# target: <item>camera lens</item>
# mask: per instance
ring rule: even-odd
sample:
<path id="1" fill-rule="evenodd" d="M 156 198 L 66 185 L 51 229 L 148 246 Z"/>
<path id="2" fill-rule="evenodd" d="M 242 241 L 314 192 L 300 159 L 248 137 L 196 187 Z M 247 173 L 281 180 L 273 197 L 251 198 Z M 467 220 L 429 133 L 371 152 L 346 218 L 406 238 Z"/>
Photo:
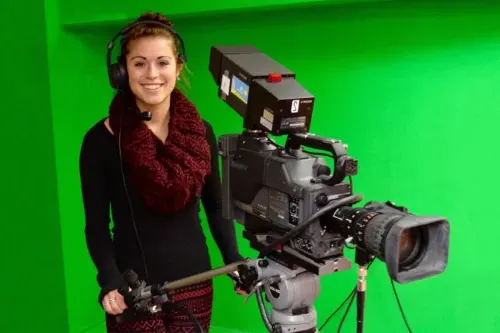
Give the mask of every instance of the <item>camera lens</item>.
<path id="1" fill-rule="evenodd" d="M 449 224 L 446 219 L 430 216 L 418 216 L 406 213 L 404 210 L 394 209 L 392 205 L 374 202 L 370 202 L 362 208 L 343 207 L 335 211 L 330 217 L 329 221 L 325 220 L 321 222 L 325 231 L 340 234 L 344 239 L 348 239 L 358 247 L 373 256 L 386 263 L 391 279 L 404 283 L 429 277 L 443 272 L 447 264 L 448 252 Z"/>
<path id="2" fill-rule="evenodd" d="M 402 232 L 399 241 L 399 247 L 400 251 L 399 256 L 399 264 L 403 267 L 412 265 L 418 257 L 421 252 L 423 248 L 423 236 L 419 227 L 406 229 Z"/>

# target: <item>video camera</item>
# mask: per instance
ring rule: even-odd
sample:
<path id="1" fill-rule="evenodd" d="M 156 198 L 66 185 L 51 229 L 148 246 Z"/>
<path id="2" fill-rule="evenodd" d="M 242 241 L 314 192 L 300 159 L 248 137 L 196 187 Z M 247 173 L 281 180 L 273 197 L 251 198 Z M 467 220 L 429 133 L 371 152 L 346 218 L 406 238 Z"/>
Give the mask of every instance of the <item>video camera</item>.
<path id="1" fill-rule="evenodd" d="M 271 332 L 316 332 L 316 314 L 312 304 L 319 292 L 319 276 L 350 269 L 352 264 L 344 255 L 344 247 L 356 249 L 356 262 L 359 266 L 358 301 L 364 303 L 366 267 L 375 257 L 384 262 L 392 279 L 400 283 L 406 283 L 442 273 L 447 266 L 449 243 L 449 222 L 444 217 L 420 216 L 409 213 L 407 209 L 390 202 L 369 202 L 358 208 L 352 207 L 363 199 L 352 192 L 352 177 L 357 174 L 358 161 L 347 154 L 347 147 L 339 140 L 323 137 L 309 133 L 315 97 L 299 84 L 294 73 L 252 46 L 212 46 L 209 69 L 218 88 L 218 96 L 243 118 L 243 132 L 221 135 L 219 139 L 219 153 L 222 157 L 223 215 L 244 225 L 243 236 L 248 239 L 252 248 L 260 252 L 259 259 L 239 266 L 239 275 L 243 285 L 252 292 L 256 292 L 265 324 Z M 260 294 L 263 288 L 273 307 L 270 316 L 264 311 Z M 284 148 L 272 140 L 271 136 L 287 136 Z M 333 157 L 333 172 L 323 158 L 315 155 L 325 155 Z M 309 153 L 303 147 L 321 150 L 326 153 Z"/>

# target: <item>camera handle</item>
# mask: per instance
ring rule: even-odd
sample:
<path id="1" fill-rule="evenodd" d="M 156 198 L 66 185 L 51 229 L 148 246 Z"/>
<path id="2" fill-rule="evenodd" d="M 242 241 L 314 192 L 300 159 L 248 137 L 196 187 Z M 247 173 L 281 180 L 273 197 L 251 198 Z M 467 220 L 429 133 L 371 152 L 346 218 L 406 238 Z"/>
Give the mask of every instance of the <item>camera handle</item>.
<path id="1" fill-rule="evenodd" d="M 330 152 L 334 160 L 334 171 L 333 175 L 323 180 L 324 184 L 331 186 L 338 184 L 347 176 L 353 176 L 357 174 L 358 164 L 357 160 L 347 155 L 347 146 L 338 140 L 323 137 L 309 133 L 295 133 L 288 136 L 285 146 L 285 150 L 288 152 L 299 151 L 302 145 L 312 148 Z"/>

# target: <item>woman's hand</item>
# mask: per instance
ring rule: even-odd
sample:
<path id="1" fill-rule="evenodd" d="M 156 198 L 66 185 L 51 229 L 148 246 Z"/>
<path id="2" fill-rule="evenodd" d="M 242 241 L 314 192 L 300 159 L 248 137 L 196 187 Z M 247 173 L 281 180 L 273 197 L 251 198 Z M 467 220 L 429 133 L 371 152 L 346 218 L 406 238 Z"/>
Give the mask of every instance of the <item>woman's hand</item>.
<path id="1" fill-rule="evenodd" d="M 119 293 L 117 289 L 110 291 L 109 293 L 105 295 L 102 301 L 102 305 L 106 312 L 112 315 L 117 315 L 122 314 L 124 310 L 128 308 L 126 304 L 125 305 L 124 297 Z"/>

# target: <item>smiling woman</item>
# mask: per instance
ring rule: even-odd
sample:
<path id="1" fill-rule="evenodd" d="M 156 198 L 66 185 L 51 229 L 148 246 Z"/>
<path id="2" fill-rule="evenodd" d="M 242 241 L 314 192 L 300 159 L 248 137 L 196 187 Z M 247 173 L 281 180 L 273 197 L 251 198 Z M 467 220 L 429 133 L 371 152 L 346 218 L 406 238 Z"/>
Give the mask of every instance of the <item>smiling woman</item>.
<path id="1" fill-rule="evenodd" d="M 148 126 L 163 143 L 168 135 L 168 129 L 170 97 L 183 70 L 184 62 L 184 51 L 180 44 L 180 39 L 174 35 L 174 30 L 167 30 L 163 26 L 151 24 L 143 24 L 131 28 L 121 41 L 121 50 L 119 60 L 127 70 L 128 85 L 125 89 L 129 89 L 134 96 L 138 108 L 143 112 L 150 112 L 152 119 L 148 122 Z M 172 23 L 160 14 L 145 13 L 137 21 L 154 21 L 162 23 L 173 28 Z"/>
<path id="2" fill-rule="evenodd" d="M 140 25 L 131 29 L 122 41 L 120 61 L 125 62 L 127 70 L 130 89 L 136 97 L 137 104 L 141 111 L 151 111 L 153 116 L 152 123 L 158 123 L 158 119 L 165 119 L 166 106 L 170 104 L 170 95 L 175 86 L 183 67 L 183 62 L 178 56 L 180 50 L 179 39 L 174 36 L 172 32 L 167 30 L 160 26 Z M 159 15 L 146 15 L 141 16 L 140 20 L 155 20 L 170 25 L 169 21 Z M 157 110 L 152 110 L 153 106 Z"/>
<path id="3" fill-rule="evenodd" d="M 141 108 L 148 108 L 152 105 L 158 106 L 167 101 L 169 96 L 175 85 L 176 79 L 179 75 L 182 68 L 182 64 L 177 65 L 176 57 L 173 49 L 171 40 L 158 36 L 152 36 L 131 41 L 128 45 L 130 50 L 126 56 L 127 70 L 129 77 L 129 83 L 132 91 L 138 99 Z"/>
<path id="4" fill-rule="evenodd" d="M 123 38 L 118 66 L 110 69 L 110 82 L 118 90 L 110 105 L 109 117 L 98 122 L 87 132 L 83 140 L 80 158 L 80 173 L 86 221 L 85 233 L 89 252 L 98 271 L 98 282 L 101 288 L 99 302 L 106 312 L 108 332 L 174 332 L 192 330 L 199 324 L 207 333 L 211 319 L 213 283 L 209 281 L 177 290 L 168 298 L 193 314 L 195 321 L 176 312 L 164 312 L 162 316 L 146 319 L 132 318 L 125 323 L 117 322 L 117 315 L 130 313 L 120 290 L 128 290 L 123 275 L 129 268 L 149 284 L 158 284 L 200 273 L 211 269 L 208 249 L 199 218 L 199 201 L 203 204 L 209 226 L 226 264 L 242 260 L 237 248 L 233 222 L 222 218 L 221 207 L 221 191 L 216 138 L 211 126 L 201 118 L 196 107 L 175 87 L 186 61 L 185 51 L 170 22 L 161 15 L 148 13 L 141 16 Z M 112 239 L 109 230 L 109 208 L 111 204 L 114 226 Z"/>

